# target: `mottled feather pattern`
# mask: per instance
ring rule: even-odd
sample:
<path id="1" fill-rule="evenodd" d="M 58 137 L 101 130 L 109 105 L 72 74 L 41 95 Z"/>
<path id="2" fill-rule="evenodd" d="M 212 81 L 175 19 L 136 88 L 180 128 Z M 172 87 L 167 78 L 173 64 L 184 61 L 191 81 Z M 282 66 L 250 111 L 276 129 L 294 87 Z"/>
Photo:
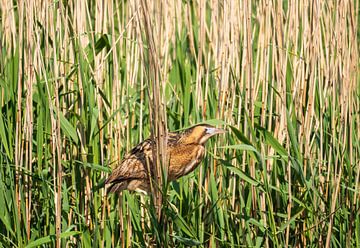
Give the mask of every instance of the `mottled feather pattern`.
<path id="1" fill-rule="evenodd" d="M 149 175 L 152 176 L 154 168 L 152 150 L 155 142 L 150 139 L 146 139 L 132 149 L 130 151 L 116 167 L 107 179 L 105 183 L 110 184 L 109 189 L 110 192 L 119 192 L 125 189 L 132 191 L 135 190 L 150 192 L 150 184 Z M 168 178 L 170 181 L 175 180 L 184 175 L 188 174 L 193 171 L 202 160 L 205 153 L 205 148 L 203 143 L 200 143 L 201 140 L 206 140 L 214 134 L 207 134 L 206 131 L 209 128 L 215 128 L 208 125 L 199 125 L 181 132 L 172 132 L 168 133 L 167 142 L 167 155 L 169 159 Z M 219 134 L 224 131 L 220 129 L 217 129 Z"/>
<path id="2" fill-rule="evenodd" d="M 111 183 L 119 183 L 123 181 L 129 180 L 140 179 L 144 179 L 148 177 L 148 173 L 146 163 L 147 157 L 152 163 L 152 140 L 148 139 L 142 142 L 136 146 L 127 154 L 116 168 L 108 178 L 105 182 L 106 184 Z"/>

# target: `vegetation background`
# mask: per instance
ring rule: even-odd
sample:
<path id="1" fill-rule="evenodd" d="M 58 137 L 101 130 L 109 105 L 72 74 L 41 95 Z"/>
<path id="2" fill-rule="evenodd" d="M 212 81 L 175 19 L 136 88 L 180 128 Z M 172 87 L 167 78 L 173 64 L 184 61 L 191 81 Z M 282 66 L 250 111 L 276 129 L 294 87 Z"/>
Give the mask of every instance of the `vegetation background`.
<path id="1" fill-rule="evenodd" d="M 249 0 L 235 1 L 159 1 L 136 0 L 132 1 L 20 1 L 0 0 L 0 164 L 0 247 L 143 247 L 151 245 L 185 247 L 360 247 L 360 146 L 359 1 L 316 0 L 312 1 Z M 107 195 L 102 186 L 107 175 L 128 150 L 160 127 L 175 131 L 203 121 L 226 127 L 230 132 L 209 142 L 207 156 L 195 172 L 171 184 L 163 199 L 162 212 L 165 217 L 160 222 L 150 197 L 136 194 Z"/>

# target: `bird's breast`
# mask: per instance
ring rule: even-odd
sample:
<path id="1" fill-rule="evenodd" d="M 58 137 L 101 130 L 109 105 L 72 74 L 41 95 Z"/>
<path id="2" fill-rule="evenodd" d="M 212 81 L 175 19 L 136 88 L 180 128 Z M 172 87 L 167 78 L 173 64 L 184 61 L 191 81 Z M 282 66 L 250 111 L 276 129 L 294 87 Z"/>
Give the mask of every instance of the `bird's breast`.
<path id="1" fill-rule="evenodd" d="M 193 144 L 195 145 L 190 145 L 177 147 L 173 148 L 170 152 L 169 176 L 169 180 L 175 180 L 182 176 L 186 175 L 193 171 L 199 164 L 203 158 L 205 153 L 205 148 L 201 145 L 197 145 Z"/>

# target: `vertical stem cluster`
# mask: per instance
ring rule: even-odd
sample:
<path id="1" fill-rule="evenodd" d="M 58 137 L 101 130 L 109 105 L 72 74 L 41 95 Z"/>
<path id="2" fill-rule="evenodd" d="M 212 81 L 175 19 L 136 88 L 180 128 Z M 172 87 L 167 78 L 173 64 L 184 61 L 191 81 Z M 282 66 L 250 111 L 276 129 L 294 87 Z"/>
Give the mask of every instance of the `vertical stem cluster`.
<path id="1" fill-rule="evenodd" d="M 162 1 L 155 1 L 150 8 L 148 1 L 141 1 L 143 23 L 143 27 L 145 31 L 147 44 L 148 44 L 148 56 L 149 66 L 148 70 L 149 88 L 149 96 L 151 100 L 149 102 L 149 107 L 151 119 L 151 134 L 152 138 L 155 142 L 153 145 L 153 161 L 156 166 L 154 171 L 150 172 L 153 176 L 154 180 L 153 189 L 154 202 L 157 210 L 158 219 L 160 220 L 161 212 L 163 201 L 162 197 L 166 195 L 167 173 L 167 154 L 166 152 L 167 136 L 166 101 L 165 103 L 164 91 L 165 83 L 162 76 L 163 60 L 160 55 L 161 50 L 159 49 L 162 45 L 161 38 L 162 34 L 160 30 L 152 27 L 157 24 L 160 28 L 163 20 L 161 12 L 164 7 Z"/>

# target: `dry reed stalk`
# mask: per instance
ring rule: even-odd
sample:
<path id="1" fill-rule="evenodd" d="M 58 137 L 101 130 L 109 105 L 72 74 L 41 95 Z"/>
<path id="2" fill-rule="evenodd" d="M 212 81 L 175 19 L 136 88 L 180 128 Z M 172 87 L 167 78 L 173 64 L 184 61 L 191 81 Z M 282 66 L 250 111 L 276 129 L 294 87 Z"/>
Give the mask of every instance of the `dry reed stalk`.
<path id="1" fill-rule="evenodd" d="M 18 219 L 21 219 L 21 215 L 20 210 L 21 210 L 20 201 L 21 203 L 20 194 L 20 186 L 19 186 L 21 178 L 20 168 L 22 167 L 21 145 L 22 127 L 22 108 L 21 104 L 22 94 L 22 84 L 24 76 L 23 67 L 19 65 L 17 89 L 18 87 L 17 96 L 16 122 L 15 145 L 15 195 Z M 24 44 L 24 24 L 22 21 L 19 25 L 19 42 L 18 46 L 23 48 Z M 19 18 L 24 18 L 24 2 L 18 6 L 19 10 Z M 24 59 L 24 55 L 20 51 L 19 56 L 19 63 L 22 64 Z"/>
<path id="2" fill-rule="evenodd" d="M 17 47 L 17 33 L 16 28 L 17 30 L 16 23 L 15 10 L 14 3 L 11 1 L 3 0 L 2 2 L 1 0 L 2 12 L 2 24 L 1 22 L 3 40 L 6 45 L 7 43 L 6 49 L 8 53 L 14 52 L 10 49 L 13 49 Z M 3 45 L 5 44 L 0 44 Z"/>
<path id="3" fill-rule="evenodd" d="M 151 94 L 149 91 L 149 97 L 151 100 L 149 101 L 150 119 L 152 120 L 151 127 L 151 135 L 153 140 L 156 140 L 156 145 L 153 146 L 153 159 L 156 169 L 152 172 L 154 180 L 153 195 L 154 199 L 153 200 L 157 211 L 157 215 L 159 222 L 162 215 L 161 210 L 163 193 L 166 194 L 163 190 L 166 183 L 167 167 L 166 145 L 167 141 L 167 129 L 166 112 L 163 93 L 164 92 L 165 84 L 163 80 L 161 68 L 163 65 L 160 56 L 160 48 L 163 44 L 161 39 L 162 33 L 157 30 L 161 25 L 163 21 L 160 14 L 163 9 L 161 2 L 154 2 L 152 7 L 145 1 L 141 2 L 143 22 L 142 26 L 145 30 L 148 47 L 149 73 L 148 78 L 150 82 L 151 90 Z M 154 11 L 155 8 L 158 11 Z"/>
<path id="4" fill-rule="evenodd" d="M 205 25 L 206 9 L 206 5 L 204 0 L 200 0 L 199 2 L 198 9 L 198 19 L 200 20 L 199 29 L 199 38 L 197 50 L 196 63 L 196 74 L 197 72 L 196 81 L 196 87 L 195 91 L 197 96 L 198 96 L 196 103 L 197 111 L 199 111 L 203 105 L 203 100 L 204 98 L 202 92 L 202 87 L 201 83 L 203 78 L 204 72 L 203 73 L 204 68 L 203 63 L 203 51 L 205 43 Z"/>
<path id="5" fill-rule="evenodd" d="M 24 69 L 25 74 L 24 81 L 24 89 L 26 92 L 26 106 L 24 116 L 24 128 L 23 132 L 24 150 L 25 155 L 24 162 L 24 167 L 26 172 L 32 173 L 32 120 L 32 87 L 34 80 L 34 68 L 32 52 L 34 45 L 33 35 L 34 7 L 32 3 L 25 3 L 25 7 L 27 11 L 25 18 L 26 28 L 26 32 L 24 58 Z M 24 175 L 25 195 L 26 215 L 25 213 L 26 223 L 27 239 L 30 239 L 31 213 L 31 179 L 25 171 Z"/>
<path id="6" fill-rule="evenodd" d="M 62 231 L 61 229 L 62 203 L 62 182 L 63 170 L 61 162 L 63 157 L 62 152 L 62 141 L 60 131 L 60 112 L 61 110 L 58 92 L 60 87 L 59 66 L 58 61 L 59 61 L 57 44 L 55 41 L 51 50 L 48 46 L 47 56 L 53 56 L 54 60 L 53 69 L 55 83 L 50 85 L 48 80 L 45 78 L 47 89 L 48 100 L 51 111 L 50 115 L 51 117 L 51 128 L 52 132 L 51 134 L 53 161 L 54 168 L 53 168 L 55 203 L 55 217 L 56 239 L 56 247 L 61 247 L 61 240 L 60 235 Z M 56 8 L 53 13 L 47 4 L 45 4 L 45 13 L 46 18 L 45 22 L 49 24 L 48 30 L 46 31 L 53 41 L 57 40 L 56 26 L 52 25 L 51 22 L 56 14 Z M 39 69 L 42 67 L 44 74 L 45 72 L 45 64 L 47 67 L 47 62 L 43 59 L 39 65 Z M 38 34 L 37 45 L 39 55 L 40 53 L 40 44 L 41 42 Z M 53 96 L 51 92 L 53 92 Z"/>

